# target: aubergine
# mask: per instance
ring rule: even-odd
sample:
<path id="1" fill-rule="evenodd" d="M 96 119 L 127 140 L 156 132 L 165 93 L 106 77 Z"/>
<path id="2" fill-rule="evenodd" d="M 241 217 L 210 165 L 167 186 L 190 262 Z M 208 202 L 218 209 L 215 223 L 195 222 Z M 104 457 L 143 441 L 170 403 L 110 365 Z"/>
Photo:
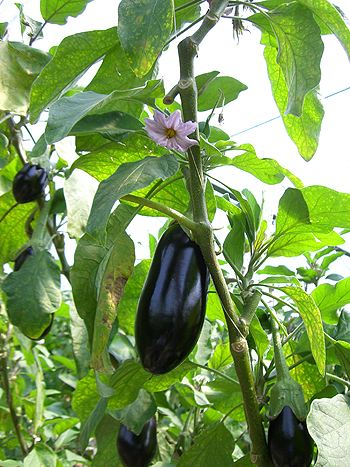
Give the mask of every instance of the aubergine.
<path id="1" fill-rule="evenodd" d="M 312 461 L 313 455 L 313 441 L 307 429 L 305 421 L 300 421 L 295 415 L 289 406 L 285 406 L 275 420 L 270 421 L 268 432 L 268 447 L 273 463 L 274 467 L 309 467 Z"/>
<path id="2" fill-rule="evenodd" d="M 177 223 L 168 228 L 161 238 L 157 246 L 151 266 L 140 297 L 135 323 L 135 341 L 142 364 L 144 368 L 154 374 L 164 374 L 178 366 L 189 354 L 193 349 L 199 337 L 204 322 L 209 281 L 209 272 L 199 247 L 183 230 Z"/>
<path id="3" fill-rule="evenodd" d="M 120 459 L 125 467 L 147 467 L 152 460 L 156 452 L 157 444 L 157 430 L 155 417 L 153 417 L 145 423 L 139 435 L 135 434 L 124 425 L 121 423 L 117 439 L 117 447 Z"/>
<path id="4" fill-rule="evenodd" d="M 34 201 L 43 196 L 46 187 L 48 183 L 48 173 L 45 169 L 38 165 L 26 163 L 20 171 L 16 175 L 13 181 L 12 187 L 12 191 L 15 199 L 19 204 L 23 204 Z"/>

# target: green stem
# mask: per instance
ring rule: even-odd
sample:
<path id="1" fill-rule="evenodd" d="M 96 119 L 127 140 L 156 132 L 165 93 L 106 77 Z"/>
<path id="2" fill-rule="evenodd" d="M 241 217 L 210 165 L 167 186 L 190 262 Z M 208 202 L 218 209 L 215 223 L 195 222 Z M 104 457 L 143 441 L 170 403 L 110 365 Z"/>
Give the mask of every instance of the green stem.
<path id="1" fill-rule="evenodd" d="M 349 388 L 350 388 L 350 382 L 342 378 L 332 374 L 326 372 L 326 376 L 331 379 L 345 385 Z"/>
<path id="2" fill-rule="evenodd" d="M 255 385 L 250 363 L 248 344 L 242 332 L 239 318 L 235 310 L 227 285 L 215 253 L 215 247 L 213 231 L 208 218 L 205 196 L 205 181 L 199 144 L 190 148 L 188 152 L 189 168 L 189 189 L 191 197 L 193 213 L 193 219 L 197 226 L 194 233 L 195 239 L 200 247 L 223 307 L 230 337 L 230 348 L 235 364 L 236 371 L 241 388 L 249 432 L 252 443 L 251 456 L 252 461 L 260 467 L 266 467 L 271 465 L 255 390 Z M 194 60 L 198 52 L 198 47 L 201 42 L 218 21 L 228 4 L 228 0 L 213 0 L 209 10 L 199 28 L 191 37 L 187 37 L 179 43 L 178 48 L 180 67 L 180 78 L 178 85 L 182 106 L 184 121 L 190 121 L 197 122 L 197 92 L 194 74 Z M 199 133 L 197 125 L 197 131 L 190 137 L 199 141 Z"/>
<path id="3" fill-rule="evenodd" d="M 285 357 L 283 353 L 282 345 L 278 326 L 274 319 L 271 319 L 274 353 L 275 366 L 277 375 L 277 380 L 286 380 L 290 378 L 289 370 L 286 361 Z"/>
<path id="4" fill-rule="evenodd" d="M 126 195 L 120 199 L 122 201 L 126 201 L 134 203 L 142 206 L 146 206 L 157 211 L 162 213 L 169 217 L 170 217 L 176 220 L 187 228 L 193 232 L 195 232 L 197 227 L 196 223 L 181 213 L 175 210 L 155 201 L 145 198 L 140 197 L 133 195 Z"/>
<path id="5" fill-rule="evenodd" d="M 206 366 L 199 364 L 195 362 L 190 362 L 197 367 L 212 373 L 217 375 L 230 382 L 234 384 L 240 384 L 236 380 L 226 375 L 220 371 L 213 368 L 210 368 Z"/>

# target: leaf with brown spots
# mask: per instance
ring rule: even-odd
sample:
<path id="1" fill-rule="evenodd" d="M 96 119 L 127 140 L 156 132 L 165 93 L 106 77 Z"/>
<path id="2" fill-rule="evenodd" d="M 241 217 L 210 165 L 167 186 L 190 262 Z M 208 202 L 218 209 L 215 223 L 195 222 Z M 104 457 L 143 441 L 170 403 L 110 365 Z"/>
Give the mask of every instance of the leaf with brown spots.
<path id="1" fill-rule="evenodd" d="M 114 322 L 116 318 L 118 306 L 124 291 L 125 285 L 132 272 L 135 259 L 134 246 L 133 242 L 125 232 L 121 232 L 117 237 L 108 254 L 104 260 L 100 265 L 96 280 L 101 282 L 98 285 L 98 293 L 97 306 L 94 325 L 91 360 L 91 365 L 96 371 L 105 372 L 113 371 L 109 358 L 107 347 Z"/>

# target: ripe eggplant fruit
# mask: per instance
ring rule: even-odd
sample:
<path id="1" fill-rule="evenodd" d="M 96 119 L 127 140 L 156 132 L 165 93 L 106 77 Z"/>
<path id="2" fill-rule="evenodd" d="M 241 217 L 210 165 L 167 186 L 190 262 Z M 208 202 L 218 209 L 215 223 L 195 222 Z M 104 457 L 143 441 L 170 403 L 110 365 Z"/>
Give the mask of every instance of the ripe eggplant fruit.
<path id="1" fill-rule="evenodd" d="M 48 174 L 46 170 L 38 165 L 34 165 L 26 163 L 20 171 L 16 175 L 13 181 L 12 189 L 14 197 L 19 204 L 27 203 L 36 200 L 42 196 L 48 183 Z"/>
<path id="2" fill-rule="evenodd" d="M 125 467 L 148 467 L 156 452 L 157 442 L 157 430 L 155 417 L 153 417 L 148 421 L 147 421 L 139 435 L 137 435 L 128 429 L 125 425 L 121 424 L 120 427 L 117 439 L 117 447 L 119 455 Z"/>
<path id="3" fill-rule="evenodd" d="M 14 271 L 18 271 L 24 263 L 28 257 L 34 255 L 34 252 L 32 247 L 30 246 L 24 250 L 15 258 L 14 263 Z"/>
<path id="4" fill-rule="evenodd" d="M 195 242 L 191 240 L 178 224 L 169 227 L 161 238 L 157 246 L 151 266 L 140 297 L 138 307 L 135 324 L 135 341 L 143 367 L 154 374 L 161 374 L 169 372 L 176 367 L 187 357 L 194 347 L 199 337 L 204 322 L 209 278 L 209 272 L 199 247 Z"/>
<path id="5" fill-rule="evenodd" d="M 301 422 L 295 415 L 289 406 L 285 406 L 275 420 L 270 421 L 268 433 L 268 447 L 273 463 L 275 467 L 308 467 L 311 463 L 313 455 L 313 441 L 308 432 L 305 421 Z"/>

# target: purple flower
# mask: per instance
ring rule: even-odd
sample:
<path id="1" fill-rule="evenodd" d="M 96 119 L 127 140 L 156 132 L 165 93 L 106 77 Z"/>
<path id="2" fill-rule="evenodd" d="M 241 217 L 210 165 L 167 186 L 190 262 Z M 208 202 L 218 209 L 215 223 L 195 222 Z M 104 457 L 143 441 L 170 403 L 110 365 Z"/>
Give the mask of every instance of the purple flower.
<path id="1" fill-rule="evenodd" d="M 167 116 L 157 110 L 155 110 L 153 119 L 145 119 L 145 128 L 148 134 L 156 143 L 169 149 L 177 150 L 183 152 L 187 151 L 189 147 L 198 144 L 198 141 L 193 139 L 188 138 L 188 135 L 194 132 L 197 128 L 197 124 L 191 121 L 186 122 L 182 122 L 180 111 L 178 110 Z"/>

